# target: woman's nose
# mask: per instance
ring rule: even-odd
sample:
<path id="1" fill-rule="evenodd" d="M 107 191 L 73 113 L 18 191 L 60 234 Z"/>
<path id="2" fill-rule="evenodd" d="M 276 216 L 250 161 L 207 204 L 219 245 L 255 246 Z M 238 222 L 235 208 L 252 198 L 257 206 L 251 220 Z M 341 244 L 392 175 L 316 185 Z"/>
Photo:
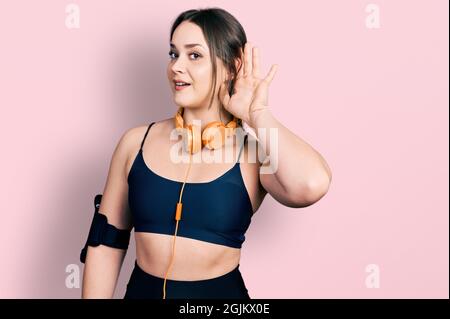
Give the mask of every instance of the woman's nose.
<path id="1" fill-rule="evenodd" d="M 177 72 L 184 72 L 185 70 L 185 63 L 182 61 L 184 60 L 179 58 L 173 63 L 172 67 L 172 71 Z"/>

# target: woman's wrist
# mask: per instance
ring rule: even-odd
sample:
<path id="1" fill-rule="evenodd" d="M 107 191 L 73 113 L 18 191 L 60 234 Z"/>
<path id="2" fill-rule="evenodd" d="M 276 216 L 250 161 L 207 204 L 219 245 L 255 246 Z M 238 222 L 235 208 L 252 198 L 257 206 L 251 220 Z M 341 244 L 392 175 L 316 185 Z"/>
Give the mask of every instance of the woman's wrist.
<path id="1" fill-rule="evenodd" d="M 249 123 L 248 123 L 252 128 L 256 129 L 261 126 L 259 124 L 258 126 L 259 119 L 263 116 L 270 114 L 271 112 L 270 108 L 267 106 L 259 106 L 261 107 L 256 107 L 250 112 L 249 117 Z"/>

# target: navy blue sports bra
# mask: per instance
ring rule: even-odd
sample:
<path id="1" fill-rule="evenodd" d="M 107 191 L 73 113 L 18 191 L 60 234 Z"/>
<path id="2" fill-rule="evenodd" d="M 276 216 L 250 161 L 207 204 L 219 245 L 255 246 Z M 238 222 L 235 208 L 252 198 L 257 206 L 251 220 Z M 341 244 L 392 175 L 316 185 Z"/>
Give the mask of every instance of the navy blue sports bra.
<path id="1" fill-rule="evenodd" d="M 184 188 L 182 200 L 183 204 L 183 214 L 178 227 L 177 236 L 190 238 L 236 248 L 240 248 L 245 240 L 245 234 L 250 224 L 253 213 L 252 204 L 241 174 L 239 159 L 248 135 L 245 135 L 244 141 L 239 153 L 237 161 L 234 166 L 219 177 L 210 182 L 186 183 Z M 176 226 L 175 213 L 176 207 L 183 182 L 171 180 L 161 176 L 152 171 L 145 163 L 142 149 L 146 137 L 154 121 L 148 126 L 139 151 L 133 163 L 128 176 L 128 182 L 129 188 L 128 199 L 133 221 L 135 232 L 147 232 L 174 235 Z"/>

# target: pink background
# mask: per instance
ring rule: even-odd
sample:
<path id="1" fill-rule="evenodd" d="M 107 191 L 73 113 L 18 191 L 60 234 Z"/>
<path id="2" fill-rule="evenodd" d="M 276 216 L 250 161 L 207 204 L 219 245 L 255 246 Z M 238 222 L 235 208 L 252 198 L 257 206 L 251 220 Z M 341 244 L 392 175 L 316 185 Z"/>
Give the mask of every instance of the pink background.
<path id="1" fill-rule="evenodd" d="M 85 241 L 93 212 L 93 196 L 103 191 L 112 152 L 124 130 L 171 116 L 175 111 L 165 73 L 170 25 L 178 14 L 187 9 L 212 6 L 222 7 L 235 15 L 245 28 L 249 41 L 260 47 L 263 69 L 267 73 L 272 64 L 280 64 L 271 86 L 269 100 L 275 116 L 287 127 L 310 144 L 324 156 L 333 171 L 333 180 L 329 193 L 313 206 L 301 209 L 286 208 L 268 196 L 253 219 L 242 250 L 241 271 L 252 298 L 449 298 L 448 184 L 448 1 L 372 1 L 380 7 L 380 29 L 368 29 L 365 24 L 367 1 L 173 1 L 169 3 L 161 1 L 75 1 L 80 7 L 80 29 L 68 29 L 65 24 L 67 1 L 2 1 L 0 5 L 0 90 L 2 155 L 1 159 L 0 298 L 80 298 L 82 288 L 66 288 L 66 265 L 80 265 L 80 283 L 83 269 L 78 256 Z M 122 298 L 135 258 L 133 239 L 116 288 L 116 298 Z M 380 288 L 367 288 L 365 267 L 376 263 L 380 269 Z"/>

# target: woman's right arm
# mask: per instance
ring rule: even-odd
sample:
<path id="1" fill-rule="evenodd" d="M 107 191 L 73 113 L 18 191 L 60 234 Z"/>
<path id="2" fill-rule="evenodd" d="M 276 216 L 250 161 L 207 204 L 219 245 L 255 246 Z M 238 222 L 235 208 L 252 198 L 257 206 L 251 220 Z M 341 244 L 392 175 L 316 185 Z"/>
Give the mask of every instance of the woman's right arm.
<path id="1" fill-rule="evenodd" d="M 119 229 L 132 229 L 132 220 L 128 204 L 128 188 L 126 166 L 131 145 L 133 145 L 132 136 L 136 130 L 131 129 L 124 133 L 117 145 L 113 153 L 106 183 L 102 196 L 101 203 L 98 212 L 106 216 L 109 224 L 113 225 Z M 88 246 L 83 274 L 82 291 L 82 298 L 112 298 L 114 293 L 121 268 L 127 251 L 123 249 L 114 248 L 104 245 L 95 246 Z"/>

